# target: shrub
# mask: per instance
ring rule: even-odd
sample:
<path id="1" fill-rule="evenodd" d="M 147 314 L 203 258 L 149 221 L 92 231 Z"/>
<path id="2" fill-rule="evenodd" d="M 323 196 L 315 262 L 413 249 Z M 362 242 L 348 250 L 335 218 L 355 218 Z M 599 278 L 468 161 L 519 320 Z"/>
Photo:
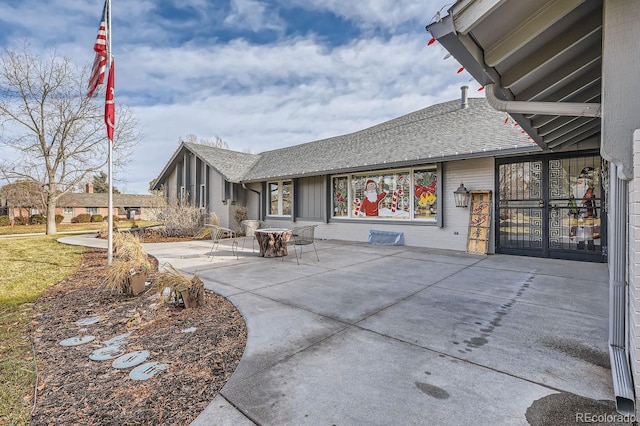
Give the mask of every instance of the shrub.
<path id="1" fill-rule="evenodd" d="M 165 237 L 196 237 L 204 227 L 204 225 L 209 220 L 207 212 L 201 209 L 191 205 L 183 205 L 173 202 L 166 206 L 163 210 L 157 217 L 164 222 L 163 232 Z"/>
<path id="2" fill-rule="evenodd" d="M 76 216 L 72 219 L 72 223 L 89 223 L 91 220 L 91 215 L 89 214 L 83 213 L 85 214 L 80 214 Z"/>
<path id="3" fill-rule="evenodd" d="M 30 223 L 33 224 L 45 224 L 46 222 L 46 218 L 44 215 L 37 213 L 39 214 L 35 214 L 30 217 Z"/>
<path id="4" fill-rule="evenodd" d="M 27 225 L 28 223 L 28 218 L 23 216 L 18 216 L 14 218 L 14 225 Z"/>
<path id="5" fill-rule="evenodd" d="M 0 217 L 0 226 L 10 226 L 11 223 L 10 218 L 8 215 L 3 215 L 1 216 Z"/>
<path id="6" fill-rule="evenodd" d="M 64 220 L 64 216 L 62 215 L 56 214 L 55 217 L 55 223 L 58 224 L 59 224 Z"/>
<path id="7" fill-rule="evenodd" d="M 244 220 L 248 220 L 248 211 L 247 207 L 242 206 L 236 208 L 234 213 L 234 217 L 236 224 L 236 230 L 240 233 L 243 229 L 242 223 Z"/>
<path id="8" fill-rule="evenodd" d="M 90 221 L 93 222 L 102 222 L 103 220 L 103 216 L 100 214 L 93 214 L 92 216 L 91 214 Z"/>
<path id="9" fill-rule="evenodd" d="M 146 252 L 142 246 L 138 237 L 130 233 L 122 233 L 118 232 L 113 235 L 114 262 L 109 266 L 105 280 L 108 288 L 112 290 L 117 290 L 127 295 L 132 296 L 138 294 L 132 286 L 132 277 L 136 274 L 145 274 L 145 279 L 150 270 L 150 264 Z"/>
<path id="10" fill-rule="evenodd" d="M 118 216 L 113 216 L 113 221 L 114 223 L 120 221 L 120 217 Z M 109 216 L 107 215 L 108 216 L 104 216 L 102 220 L 106 222 L 108 222 Z"/>

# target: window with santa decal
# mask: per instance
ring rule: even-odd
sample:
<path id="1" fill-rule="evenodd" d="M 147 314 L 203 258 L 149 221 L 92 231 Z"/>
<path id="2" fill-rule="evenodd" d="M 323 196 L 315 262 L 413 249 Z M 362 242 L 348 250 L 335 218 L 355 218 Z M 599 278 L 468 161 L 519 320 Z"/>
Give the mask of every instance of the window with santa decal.
<path id="1" fill-rule="evenodd" d="M 370 218 L 400 220 L 425 220 L 436 221 L 437 215 L 437 166 L 421 168 L 372 172 L 338 176 L 334 176 L 332 182 L 333 217 L 340 218 Z"/>

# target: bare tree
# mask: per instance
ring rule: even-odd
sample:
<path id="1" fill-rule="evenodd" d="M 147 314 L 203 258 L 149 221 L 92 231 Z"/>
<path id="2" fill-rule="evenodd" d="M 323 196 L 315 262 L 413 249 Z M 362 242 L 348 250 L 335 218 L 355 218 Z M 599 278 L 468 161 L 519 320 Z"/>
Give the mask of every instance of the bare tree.
<path id="1" fill-rule="evenodd" d="M 46 234 L 56 234 L 55 211 L 59 198 L 105 166 L 108 161 L 108 144 L 104 121 L 104 103 L 96 99 L 86 99 L 86 85 L 89 72 L 88 66 L 80 69 L 72 65 L 68 59 L 57 55 L 53 50 L 46 59 L 31 52 L 26 42 L 20 51 L 4 49 L 0 55 L 0 125 L 4 132 L 0 136 L 0 146 L 8 154 L 5 147 L 14 149 L 13 155 L 3 155 L 0 161 L 0 172 L 4 178 L 10 181 L 24 180 L 42 186 L 47 219 Z M 113 168 L 121 167 L 127 160 L 140 137 L 136 119 L 126 106 L 118 104 L 113 146 Z"/>
<path id="2" fill-rule="evenodd" d="M 225 149 L 229 149 L 229 144 L 220 137 L 216 135 L 215 140 L 213 141 L 209 139 L 198 139 L 197 135 L 193 134 L 187 134 L 181 141 L 198 144 L 210 146 Z"/>

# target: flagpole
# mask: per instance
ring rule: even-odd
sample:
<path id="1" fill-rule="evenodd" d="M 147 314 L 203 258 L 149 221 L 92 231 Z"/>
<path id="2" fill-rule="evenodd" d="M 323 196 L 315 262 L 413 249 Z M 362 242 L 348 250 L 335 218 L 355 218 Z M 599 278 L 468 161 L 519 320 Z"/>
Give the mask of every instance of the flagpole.
<path id="1" fill-rule="evenodd" d="M 113 201 L 112 178 L 112 142 L 107 136 L 108 152 L 108 212 L 109 210 L 108 219 L 108 265 L 112 265 L 113 255 Z M 109 71 L 112 65 L 112 47 L 111 42 L 112 38 L 111 17 L 111 0 L 107 0 L 107 20 L 108 18 L 107 29 L 108 38 L 107 36 L 108 48 L 108 59 Z"/>

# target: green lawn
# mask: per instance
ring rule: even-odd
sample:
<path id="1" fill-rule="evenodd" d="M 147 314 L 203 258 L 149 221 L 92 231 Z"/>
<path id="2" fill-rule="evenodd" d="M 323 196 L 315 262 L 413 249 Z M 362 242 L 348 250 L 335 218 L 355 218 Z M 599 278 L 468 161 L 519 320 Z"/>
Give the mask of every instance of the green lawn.
<path id="1" fill-rule="evenodd" d="M 63 245 L 57 242 L 54 236 L 39 236 L 22 238 L 0 239 L 0 316 L 0 391 L 0 424 L 20 425 L 29 423 L 29 416 L 33 400 L 33 391 L 35 383 L 35 364 L 29 331 L 29 319 L 31 311 L 31 303 L 41 295 L 44 290 L 76 271 L 79 266 L 84 247 Z"/>

